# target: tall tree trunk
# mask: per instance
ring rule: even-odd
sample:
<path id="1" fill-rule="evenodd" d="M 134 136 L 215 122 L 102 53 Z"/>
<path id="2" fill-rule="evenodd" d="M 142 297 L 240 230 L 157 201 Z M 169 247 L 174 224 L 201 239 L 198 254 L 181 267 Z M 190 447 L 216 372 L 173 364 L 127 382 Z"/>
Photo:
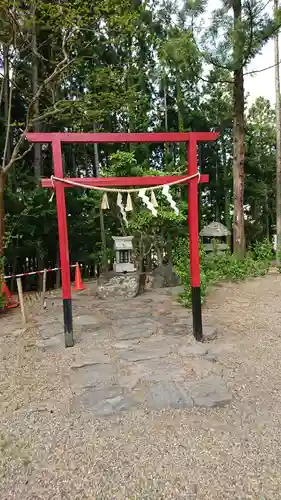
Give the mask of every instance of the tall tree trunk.
<path id="1" fill-rule="evenodd" d="M 55 289 L 59 289 L 60 288 L 61 276 L 61 272 L 59 268 L 60 268 L 60 254 L 59 247 L 57 248 L 56 259 L 56 267 L 58 268 L 56 272 L 55 287 Z"/>
<path id="2" fill-rule="evenodd" d="M 275 69 L 275 82 L 276 104 L 276 223 L 277 245 L 277 258 L 278 262 L 280 261 L 281 239 L 281 109 L 280 86 L 280 79 L 279 56 L 279 35 L 277 29 L 274 35 L 274 47 Z M 274 16 L 276 19 L 276 15 L 279 8 L 279 0 L 274 0 Z"/>
<path id="3" fill-rule="evenodd" d="M 202 206 L 202 191 L 203 193 L 202 187 L 203 183 L 199 183 L 198 188 L 198 212 L 199 226 L 199 230 L 201 230 L 202 216 L 203 211 Z M 203 147 L 203 143 L 199 141 L 198 146 L 198 158 L 199 168 L 200 174 L 204 173 L 203 170 L 204 158 L 203 151 L 204 153 Z M 180 193 L 182 192 L 181 190 Z"/>
<path id="4" fill-rule="evenodd" d="M 129 91 L 131 90 L 134 84 L 134 80 L 132 75 L 133 53 L 133 42 L 131 34 L 128 41 L 128 62 L 126 80 L 126 90 Z M 134 109 L 133 100 L 131 96 L 128 101 L 128 127 L 127 132 L 131 133 L 135 131 Z M 135 145 L 132 143 L 128 143 L 127 146 L 129 152 L 135 152 Z"/>
<path id="5" fill-rule="evenodd" d="M 32 73 L 31 77 L 32 81 L 32 92 L 34 98 L 38 89 L 38 69 L 37 46 L 36 17 L 36 5 L 34 1 L 31 9 L 31 13 L 32 19 L 31 18 L 32 30 Z M 34 173 L 37 185 L 40 186 L 41 170 L 41 144 L 35 142 L 34 147 Z M 38 247 L 36 251 L 37 264 L 39 270 L 43 269 L 44 265 L 44 260 Z M 33 116 L 35 117 L 39 116 L 39 99 L 36 99 L 33 106 Z M 38 291 L 42 290 L 43 280 L 43 274 L 40 274 L 38 280 Z M 34 132 L 39 132 L 40 128 L 39 123 L 35 122 L 34 127 Z"/>
<path id="6" fill-rule="evenodd" d="M 5 177 L 5 175 L 4 174 L 0 172 L 0 258 L 3 257 L 4 253 L 4 245 L 5 225 L 5 219 L 4 198 Z M 1 272 L 1 262 L 0 264 L 0 274 Z"/>
<path id="7" fill-rule="evenodd" d="M 107 251 L 106 236 L 104 222 L 104 214 L 102 209 L 100 206 L 100 230 L 101 234 L 102 252 L 102 262 L 103 272 L 106 273 L 108 272 L 108 266 Z M 95 169 L 96 177 L 99 177 L 100 173 L 99 172 L 99 159 L 98 144 L 94 142 L 94 151 L 95 165 Z M 94 123 L 94 131 L 96 131 L 96 127 Z"/>
<path id="8" fill-rule="evenodd" d="M 221 144 L 222 156 L 223 168 L 224 190 L 224 221 L 225 225 L 230 232 L 231 233 L 232 228 L 231 228 L 230 205 L 230 194 L 228 178 L 228 168 L 227 161 L 225 144 L 225 140 L 223 134 L 223 130 L 221 133 Z M 230 249 L 231 247 L 231 235 L 230 235 L 228 236 L 227 237 L 227 243 Z"/>
<path id="9" fill-rule="evenodd" d="M 265 230 L 267 239 L 269 240 L 270 236 L 270 232 L 269 215 L 269 211 L 268 194 L 268 188 L 266 184 L 265 189 Z"/>
<path id="10" fill-rule="evenodd" d="M 9 162 L 11 155 L 10 130 L 9 121 L 10 123 L 10 96 L 9 73 L 9 47 L 5 44 L 3 47 L 4 80 L 3 86 L 4 100 L 4 110 L 5 132 L 5 145 L 3 153 L 2 168 Z M 5 220 L 4 192 L 5 184 L 6 177 L 3 171 L 4 170 L 0 170 L 0 257 L 3 257 L 4 253 Z M 3 270 L 0 263 L 0 283 L 1 281 L 1 275 L 3 274 Z"/>
<path id="11" fill-rule="evenodd" d="M 167 97 L 167 82 L 166 75 L 163 80 L 164 86 L 163 90 L 164 94 L 164 118 L 165 128 L 165 132 L 168 132 L 168 116 Z M 164 145 L 164 167 L 167 169 L 169 161 L 169 145 L 170 144 L 166 143 Z"/>
<path id="12" fill-rule="evenodd" d="M 35 96 L 38 89 L 38 68 L 37 47 L 37 43 L 36 20 L 36 7 L 35 2 L 32 8 L 32 89 L 33 97 Z M 41 144 L 35 142 L 34 147 L 34 172 L 37 183 L 39 184 L 41 175 Z M 34 117 L 39 116 L 39 99 L 36 99 L 33 108 L 33 113 Z M 34 127 L 34 132 L 39 132 L 40 128 L 39 123 L 35 122 Z"/>
<path id="13" fill-rule="evenodd" d="M 179 77 L 178 76 L 176 83 L 177 106 L 178 110 L 178 131 L 180 132 L 184 132 L 184 123 L 182 109 L 183 102 L 182 93 Z M 186 152 L 185 143 L 180 143 L 179 145 L 180 161 L 181 165 L 185 165 L 186 161 Z"/>
<path id="14" fill-rule="evenodd" d="M 220 193 L 219 174 L 219 159 L 218 161 L 219 151 L 217 147 L 216 150 L 216 171 L 215 169 L 216 176 L 216 180 L 215 199 L 215 205 L 216 209 L 215 218 L 216 222 L 220 222 Z"/>
<path id="15" fill-rule="evenodd" d="M 245 253 L 245 241 L 244 218 L 244 173 L 245 151 L 245 128 L 244 105 L 244 83 L 242 53 L 236 62 L 237 67 L 234 71 L 233 98 L 234 110 L 233 137 L 233 191 L 234 213 L 233 236 L 233 248 L 237 256 L 243 257 Z M 242 5 L 241 0 L 233 0 L 234 26 L 234 30 L 241 21 L 242 13 Z M 235 46 L 233 51 L 238 52 L 240 48 Z"/>
<path id="16" fill-rule="evenodd" d="M 3 47 L 3 53 L 4 75 L 4 109 L 5 131 L 6 136 L 5 139 L 7 141 L 5 155 L 3 159 L 3 165 L 7 164 L 11 157 L 11 146 L 10 135 L 9 124 L 10 102 L 10 96 L 9 73 L 9 47 L 5 44 Z"/>

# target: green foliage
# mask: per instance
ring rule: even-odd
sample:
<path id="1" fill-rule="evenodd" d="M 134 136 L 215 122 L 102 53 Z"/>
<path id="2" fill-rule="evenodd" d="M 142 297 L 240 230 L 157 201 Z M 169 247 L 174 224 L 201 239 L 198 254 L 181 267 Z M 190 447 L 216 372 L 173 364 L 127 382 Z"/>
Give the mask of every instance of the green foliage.
<path id="1" fill-rule="evenodd" d="M 209 37 L 204 33 L 202 41 L 206 49 L 206 56 L 209 61 L 220 67 L 225 67 L 232 71 L 236 70 L 247 65 L 253 57 L 259 53 L 261 49 L 268 39 L 272 37 L 276 28 L 280 27 L 280 17 L 279 12 L 275 22 L 265 9 L 266 4 L 257 0 L 253 0 L 250 2 L 241 0 L 241 2 L 220 0 L 218 7 L 212 11 L 212 23 L 209 29 Z M 240 11 L 239 6 L 241 5 L 241 12 L 234 21 L 234 12 Z"/>
<path id="2" fill-rule="evenodd" d="M 248 16 L 247 2 L 243 2 L 243 20 L 233 33 L 233 19 L 228 17 L 232 2 L 224 2 L 227 8 L 215 16 L 212 30 L 224 36 L 213 36 L 215 47 L 211 47 L 204 15 L 209 3 L 204 0 L 188 0 L 179 5 L 172 1 L 141 2 L 129 0 L 50 2 L 40 0 L 28 4 L 17 1 L 4 0 L 0 10 L 2 14 L 0 40 L 2 60 L 3 49 L 8 41 L 12 79 L 10 143 L 12 153 L 24 129 L 35 86 L 40 88 L 39 111 L 44 118 L 37 123 L 39 130 L 49 131 L 90 132 L 200 131 L 219 130 L 220 136 L 216 142 L 198 144 L 199 168 L 211 178 L 208 184 L 200 186 L 200 226 L 215 220 L 220 221 L 231 227 L 233 205 L 232 196 L 232 154 L 233 149 L 232 70 L 235 61 L 248 46 L 250 32 L 245 34 L 252 18 Z M 54 172 L 50 150 L 44 145 L 41 150 L 39 174 L 34 167 L 34 151 L 27 153 L 8 173 L 5 186 L 5 262 L 18 273 L 28 262 L 48 266 L 57 265 L 58 254 L 56 200 L 49 201 L 51 193 L 38 187 L 38 176 L 49 177 Z M 258 99 L 249 110 L 246 123 L 245 203 L 247 244 L 271 236 L 274 231 L 275 211 L 275 111 L 268 101 Z M 63 145 L 65 175 L 70 177 L 166 175 L 186 174 L 186 152 L 184 144 L 103 144 Z M 108 194 L 110 209 L 103 212 L 108 257 L 112 258 L 112 235 L 133 234 L 136 255 L 139 260 L 151 250 L 163 257 L 187 233 L 187 189 L 183 186 L 170 189 L 181 213 L 176 217 L 159 190 L 156 194 L 159 206 L 157 219 L 145 208 L 136 193 L 132 195 L 134 210 L 128 214 L 129 228 L 125 228 L 116 203 L 116 194 Z M 100 205 L 102 193 L 68 188 L 66 192 L 70 260 L 95 265 L 102 260 Z M 252 2 L 254 7 L 253 52 L 271 26 L 262 13 L 262 4 L 256 12 L 257 2 Z M 1 88 L 0 148 L 2 160 L 8 123 L 5 108 L 9 100 L 4 90 L 3 73 L 0 77 Z M 217 265 L 202 265 L 202 288 L 218 275 Z M 204 63 L 201 36 L 205 38 L 208 51 L 219 64 L 210 71 Z M 228 255 L 225 267 L 231 264 L 232 276 L 240 277 L 242 265 Z M 54 77 L 50 78 L 64 56 L 64 49 L 69 60 Z M 34 80 L 33 63 L 37 62 L 37 84 Z M 33 47 L 34 22 L 36 26 L 36 51 Z M 17 156 L 22 154 L 28 143 L 24 140 Z M 182 272 L 185 277 L 186 263 L 182 258 Z M 238 55 L 233 52 L 233 42 L 237 42 Z M 35 110 L 32 106 L 29 113 L 32 121 Z M 206 258 L 202 249 L 202 262 Z"/>
<path id="3" fill-rule="evenodd" d="M 281 248 L 280 248 L 278 249 L 277 250 L 276 254 L 277 268 L 278 272 L 281 273 Z"/>
<path id="4" fill-rule="evenodd" d="M 222 281 L 240 281 L 250 277 L 255 277 L 265 275 L 269 270 L 272 260 L 272 245 L 267 239 L 260 242 L 256 242 L 246 255 L 244 259 L 238 259 L 236 255 L 226 252 L 218 254 L 208 255 L 204 252 L 203 245 L 200 249 L 201 273 L 201 296 L 203 302 L 210 286 Z M 185 286 L 185 291 L 180 296 L 180 301 L 188 308 L 191 304 L 190 272 L 189 265 L 189 253 L 188 244 L 186 239 L 182 239 L 178 242 L 177 249 L 174 253 L 173 258 L 176 271 Z"/>

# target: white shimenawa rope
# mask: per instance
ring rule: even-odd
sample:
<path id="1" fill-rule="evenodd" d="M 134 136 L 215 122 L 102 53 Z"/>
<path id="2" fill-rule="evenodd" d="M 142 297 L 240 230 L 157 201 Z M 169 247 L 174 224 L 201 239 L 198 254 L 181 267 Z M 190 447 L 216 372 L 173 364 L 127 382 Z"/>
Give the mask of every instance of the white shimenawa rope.
<path id="1" fill-rule="evenodd" d="M 100 191 L 111 192 L 129 193 L 138 192 L 143 189 L 146 191 L 152 191 L 163 188 L 163 186 L 172 186 L 181 184 L 185 182 L 193 179 L 197 177 L 198 179 L 198 184 L 200 181 L 200 176 L 201 176 L 200 172 L 196 172 L 196 174 L 179 179 L 166 184 L 160 184 L 155 186 L 151 186 L 143 188 L 142 187 L 136 188 L 123 189 L 117 188 L 110 188 L 94 186 L 87 185 L 80 182 L 75 181 L 71 181 L 65 178 L 59 178 L 55 176 L 51 175 L 51 180 L 54 188 L 54 181 L 58 181 L 70 185 L 82 188 Z"/>
<path id="2" fill-rule="evenodd" d="M 157 217 L 157 202 L 154 193 L 155 190 L 162 189 L 162 193 L 166 198 L 171 207 L 177 216 L 179 215 L 179 211 L 169 191 L 170 186 L 178 185 L 193 179 L 198 178 L 198 184 L 200 181 L 200 172 L 196 172 L 195 174 L 165 184 L 161 184 L 154 186 L 147 187 L 122 189 L 116 188 L 110 188 L 86 185 L 81 182 L 73 181 L 63 178 L 59 178 L 52 175 L 51 180 L 54 189 L 54 181 L 62 182 L 69 185 L 85 189 L 88 189 L 105 192 L 102 202 L 103 209 L 109 208 L 106 192 L 112 192 L 117 193 L 117 206 L 119 207 L 124 223 L 128 226 L 126 211 L 132 211 L 132 205 L 130 197 L 130 193 L 138 193 L 138 195 L 146 206 L 151 212 L 153 216 Z M 124 206 L 121 193 L 127 193 L 127 203 L 126 207 Z M 151 201 L 146 194 L 147 190 L 152 192 L 152 196 Z"/>

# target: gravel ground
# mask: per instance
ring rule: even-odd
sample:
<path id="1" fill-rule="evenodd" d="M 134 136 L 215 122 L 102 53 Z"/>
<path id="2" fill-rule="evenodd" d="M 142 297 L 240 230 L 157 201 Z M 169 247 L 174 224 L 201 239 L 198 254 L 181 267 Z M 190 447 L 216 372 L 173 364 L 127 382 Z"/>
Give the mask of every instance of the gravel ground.
<path id="1" fill-rule="evenodd" d="M 219 336 L 212 343 L 212 351 L 217 353 L 221 373 L 233 396 L 232 405 L 222 408 L 149 411 L 140 409 L 120 413 L 114 417 L 97 419 L 91 412 L 82 411 L 74 413 L 70 411 L 71 388 L 65 381 L 65 374 L 73 359 L 72 349 L 42 352 L 37 346 L 38 328 L 34 322 L 25 333 L 21 328 L 19 312 L 14 311 L 0 321 L 1 338 L 0 351 L 0 499 L 43 500 L 79 499 L 106 500 L 184 499 L 213 500 L 241 499 L 280 500 L 281 496 L 281 395 L 279 378 L 281 353 L 280 304 L 281 277 L 275 273 L 240 284 L 226 284 L 212 291 L 204 308 L 204 322 L 217 326 Z M 45 323 L 61 315 L 60 303 L 53 305 L 44 317 Z M 91 297 L 84 295 L 82 308 L 92 310 Z M 177 307 L 167 300 L 164 307 Z M 41 322 L 38 312 L 35 319 Z"/>

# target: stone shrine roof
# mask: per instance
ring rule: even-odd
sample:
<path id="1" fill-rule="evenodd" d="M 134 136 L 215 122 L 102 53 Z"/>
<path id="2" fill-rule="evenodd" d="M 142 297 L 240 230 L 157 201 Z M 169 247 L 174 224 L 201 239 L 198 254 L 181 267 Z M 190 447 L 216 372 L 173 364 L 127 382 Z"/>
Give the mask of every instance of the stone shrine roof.
<path id="1" fill-rule="evenodd" d="M 207 237 L 222 237 L 230 235 L 230 231 L 228 230 L 226 226 L 225 226 L 219 222 L 211 222 L 211 223 L 203 228 L 200 232 L 200 236 Z"/>
<path id="2" fill-rule="evenodd" d="M 112 237 L 114 241 L 114 246 L 115 250 L 132 250 L 133 248 L 132 242 L 133 236 L 127 236 L 125 237 Z"/>

